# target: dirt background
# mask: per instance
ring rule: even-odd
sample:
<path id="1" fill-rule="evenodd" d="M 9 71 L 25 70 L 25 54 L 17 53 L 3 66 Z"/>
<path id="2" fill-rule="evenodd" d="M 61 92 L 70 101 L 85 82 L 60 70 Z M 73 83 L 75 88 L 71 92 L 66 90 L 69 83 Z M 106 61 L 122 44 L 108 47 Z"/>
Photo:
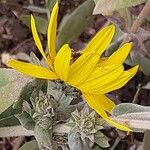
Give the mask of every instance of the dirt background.
<path id="1" fill-rule="evenodd" d="M 6 67 L 4 63 L 7 58 L 20 52 L 23 52 L 29 55 L 31 52 L 35 52 L 40 58 L 37 48 L 36 48 L 32 37 L 31 30 L 19 20 L 19 16 L 23 14 L 29 14 L 32 12 L 22 7 L 29 5 L 29 0 L 0 0 L 0 67 Z M 137 91 L 137 87 L 139 84 L 144 85 L 150 80 L 150 76 L 145 76 L 140 70 L 135 77 L 124 87 L 119 90 L 112 93 L 115 97 L 115 98 L 118 103 L 125 102 L 132 102 L 134 98 Z M 113 143 L 119 134 L 122 138 L 118 144 L 115 149 L 118 150 L 136 150 L 141 144 L 143 138 L 143 134 L 134 133 L 130 135 L 124 135 L 111 129 L 109 132 L 109 130 L 105 133 L 111 138 L 110 143 L 114 144 Z M 82 33 L 78 39 L 73 42 L 71 46 L 76 50 L 80 50 L 84 47 L 84 43 L 89 41 L 89 40 L 97 31 L 97 30 L 101 28 L 106 21 L 106 18 L 100 15 L 98 15 L 95 19 L 94 23 L 90 24 L 90 26 L 85 29 L 84 33 Z M 28 141 L 32 138 L 26 137 L 28 138 L 22 137 L 18 137 L 14 138 L 0 138 L 0 150 L 17 150 L 19 146 L 23 144 L 24 142 Z M 60 7 L 58 21 L 60 22 L 63 16 L 74 9 L 85 0 L 62 0 Z M 150 105 L 150 94 L 149 90 L 142 89 L 138 94 L 137 101 L 138 104 L 146 105 Z M 130 9 L 133 13 L 138 14 L 144 5 L 141 5 Z M 33 0 L 34 5 L 44 7 L 44 0 Z M 41 35 L 42 40 L 45 45 L 45 37 Z"/>

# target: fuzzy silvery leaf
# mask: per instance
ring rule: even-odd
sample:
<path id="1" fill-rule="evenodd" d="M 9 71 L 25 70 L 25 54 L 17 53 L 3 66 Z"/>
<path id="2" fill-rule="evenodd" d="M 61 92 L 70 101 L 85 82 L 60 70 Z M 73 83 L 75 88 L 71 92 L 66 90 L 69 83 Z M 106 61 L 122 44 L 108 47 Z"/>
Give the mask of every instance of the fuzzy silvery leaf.
<path id="1" fill-rule="evenodd" d="M 112 113 L 112 117 L 111 118 L 115 121 L 129 127 L 129 128 L 133 129 L 134 132 L 142 132 L 148 130 L 150 130 L 150 107 L 148 106 L 143 106 L 135 104 L 125 103 L 127 104 L 121 104 L 117 106 L 113 109 Z"/>
<path id="2" fill-rule="evenodd" d="M 1 97 L 0 102 L 0 113 L 1 113 L 5 110 L 15 102 L 17 101 L 20 95 L 20 93 L 22 90 L 22 89 L 26 84 L 28 82 L 32 79 L 19 73 L 12 69 L 7 69 L 1 68 L 0 71 L 0 93 Z"/>
<path id="3" fill-rule="evenodd" d="M 94 139 L 95 143 L 99 145 L 101 147 L 106 148 L 110 146 L 108 142 L 108 139 L 102 132 L 98 131 L 98 132 L 94 134 Z"/>
<path id="4" fill-rule="evenodd" d="M 81 113 L 81 116 L 84 117 L 85 115 L 85 117 L 89 115 L 90 114 L 90 110 L 89 106 L 85 104 L 83 108 L 80 113 Z"/>
<path id="5" fill-rule="evenodd" d="M 75 133 L 79 133 L 80 132 L 80 130 L 78 126 L 75 126 L 71 128 L 70 133 L 71 134 Z M 81 134 L 79 134 L 79 135 L 80 135 Z"/>
<path id="6" fill-rule="evenodd" d="M 150 90 L 150 82 L 149 82 L 144 86 L 141 88 L 146 89 Z"/>
<path id="7" fill-rule="evenodd" d="M 127 103 L 122 103 L 124 104 L 120 104 L 113 108 L 112 113 L 110 113 L 114 116 L 117 116 L 130 113 L 139 112 L 150 112 L 150 107 L 148 106 L 142 106 L 137 104 Z"/>
<path id="8" fill-rule="evenodd" d="M 36 53 L 31 52 L 30 55 L 31 62 L 38 65 L 41 65 L 41 63 L 39 59 L 35 54 Z"/>
<path id="9" fill-rule="evenodd" d="M 33 130 L 35 125 L 35 123 L 32 118 L 28 113 L 24 111 L 25 112 L 20 113 L 22 114 L 15 115 L 16 117 L 16 119 L 17 117 L 19 121 L 23 127 L 29 130 Z"/>
<path id="10" fill-rule="evenodd" d="M 15 55 L 15 59 L 25 61 L 30 62 L 31 60 L 29 56 L 30 55 L 25 54 L 27 53 L 20 52 Z"/>
<path id="11" fill-rule="evenodd" d="M 82 141 L 80 137 L 79 133 L 69 133 L 68 136 L 68 143 L 70 150 L 84 150 L 83 147 L 84 149 Z"/>
<path id="12" fill-rule="evenodd" d="M 16 126 L 12 126 L 0 128 L 0 138 L 9 137 L 25 136 L 33 136 L 34 134 L 34 132 L 30 130 L 26 130 L 25 128 L 20 125 Z"/>
<path id="13" fill-rule="evenodd" d="M 36 124 L 34 130 L 34 135 L 38 143 L 39 147 L 39 149 L 42 149 L 44 147 L 50 149 L 52 149 L 52 129 L 44 128 L 37 123 Z"/>
<path id="14" fill-rule="evenodd" d="M 52 81 L 48 81 L 47 94 L 53 94 L 51 95 L 55 98 L 53 99 L 56 99 L 58 102 L 60 98 L 61 98 L 62 94 L 62 85 L 58 83 Z"/>
<path id="15" fill-rule="evenodd" d="M 31 108 L 30 104 L 26 101 L 24 101 L 22 105 L 22 111 L 24 111 L 31 115 L 33 115 L 33 110 Z"/>
<path id="16" fill-rule="evenodd" d="M 77 124 L 71 119 L 65 124 L 70 127 L 73 127 Z"/>
<path id="17" fill-rule="evenodd" d="M 80 120 L 80 114 L 78 110 L 76 109 L 75 111 L 71 113 L 71 114 L 73 118 L 74 120 L 75 118 L 75 122 L 76 121 Z"/>
<path id="18" fill-rule="evenodd" d="M 60 108 L 64 108 L 68 107 L 73 99 L 73 97 L 68 95 L 63 94 L 59 101 L 59 106 Z"/>
<path id="19" fill-rule="evenodd" d="M 138 5 L 143 3 L 147 1 L 148 0 L 129 0 L 131 1 L 126 0 L 122 1 L 124 0 L 99 0 L 96 4 L 96 6 L 95 6 L 93 14 L 100 14 L 107 15 L 114 11 L 116 11 L 120 9 L 126 8 Z"/>

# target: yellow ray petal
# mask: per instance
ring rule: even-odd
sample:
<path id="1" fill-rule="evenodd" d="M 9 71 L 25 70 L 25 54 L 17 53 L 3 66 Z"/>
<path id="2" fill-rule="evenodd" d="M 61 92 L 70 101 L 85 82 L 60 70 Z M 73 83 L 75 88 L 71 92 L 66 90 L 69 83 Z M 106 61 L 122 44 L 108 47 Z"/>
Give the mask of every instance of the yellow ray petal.
<path id="1" fill-rule="evenodd" d="M 132 47 L 132 42 L 128 43 L 125 44 L 121 47 L 108 58 L 107 61 L 104 62 L 104 65 L 111 65 L 116 63 L 117 64 L 122 64 L 124 62 L 128 55 Z"/>
<path id="2" fill-rule="evenodd" d="M 84 99 L 85 97 L 85 102 L 87 100 L 88 102 L 89 100 L 91 104 L 93 101 L 93 105 L 96 105 L 92 107 L 96 108 L 99 108 L 100 110 L 100 108 L 108 112 L 111 112 L 112 109 L 115 105 L 115 103 L 107 97 L 104 95 L 99 95 L 87 94 L 83 94 Z"/>
<path id="3" fill-rule="evenodd" d="M 81 55 L 70 67 L 69 71 L 68 80 L 67 79 L 69 85 L 75 86 L 82 83 L 83 82 L 84 82 L 89 75 L 93 70 L 99 59 L 99 55 L 97 54 L 86 53 L 86 54 Z"/>
<path id="4" fill-rule="evenodd" d="M 83 94 L 83 96 L 85 99 L 85 100 L 91 108 L 95 110 L 101 117 L 111 125 L 121 130 L 126 131 L 133 131 L 127 127 L 120 124 L 111 120 L 106 113 L 103 108 L 96 103 L 95 99 L 91 100 L 91 97 L 89 95 L 85 94 Z"/>
<path id="5" fill-rule="evenodd" d="M 110 25 L 103 28 L 103 29 L 98 32 L 86 47 L 83 51 L 84 53 L 89 52 L 95 52 L 99 54 L 100 56 L 104 51 L 109 45 L 109 44 L 111 41 L 115 32 L 115 27 L 114 25 Z"/>
<path id="6" fill-rule="evenodd" d="M 10 67 L 11 67 L 20 72 L 27 75 L 38 78 L 47 79 L 51 80 L 58 79 L 58 78 L 54 72 L 50 71 L 50 70 L 43 67 L 32 64 L 19 61 L 15 60 L 10 60 L 9 62 L 8 60 L 7 66 Z"/>
<path id="7" fill-rule="evenodd" d="M 70 62 L 71 56 L 71 50 L 68 44 L 65 44 L 59 51 L 56 56 L 54 64 L 55 70 L 60 79 L 64 80 L 65 81 L 67 80 L 69 69 Z"/>
<path id="8" fill-rule="evenodd" d="M 118 123 L 109 118 L 105 111 L 101 109 L 102 110 L 97 110 L 97 113 L 107 122 L 111 125 L 117 128 L 118 129 L 122 130 L 123 131 L 131 132 L 133 130 L 129 128 L 128 127 Z"/>
<path id="9" fill-rule="evenodd" d="M 108 93 L 109 92 L 120 88 L 124 86 L 136 73 L 138 69 L 138 66 L 136 66 L 128 70 L 123 72 L 119 77 L 117 80 L 115 80 L 108 84 L 102 87 L 101 88 L 98 92 L 97 90 L 98 94 L 99 92 L 105 94 L 103 93 Z"/>
<path id="10" fill-rule="evenodd" d="M 97 95 L 101 94 L 103 94 L 99 92 L 101 88 L 101 87 L 105 87 L 105 85 L 109 84 L 113 81 L 117 79 L 122 73 L 124 69 L 125 68 L 121 65 L 112 65 L 110 66 L 103 67 L 99 68 L 96 68 L 91 74 L 85 82 L 77 86 L 78 89 L 87 93 L 95 93 L 93 94 L 97 93 Z"/>
<path id="11" fill-rule="evenodd" d="M 43 49 L 43 47 L 37 32 L 35 21 L 34 17 L 31 15 L 31 28 L 34 40 L 37 47 L 44 58 L 48 64 L 49 64 L 49 63 L 46 57 L 45 53 Z"/>
<path id="12" fill-rule="evenodd" d="M 57 27 L 57 23 L 58 9 L 59 9 L 58 6 L 58 2 L 56 2 L 56 3 L 52 10 L 50 19 L 48 27 L 47 36 L 48 44 L 49 54 L 52 60 L 52 62 L 54 62 L 56 54 L 56 35 Z"/>

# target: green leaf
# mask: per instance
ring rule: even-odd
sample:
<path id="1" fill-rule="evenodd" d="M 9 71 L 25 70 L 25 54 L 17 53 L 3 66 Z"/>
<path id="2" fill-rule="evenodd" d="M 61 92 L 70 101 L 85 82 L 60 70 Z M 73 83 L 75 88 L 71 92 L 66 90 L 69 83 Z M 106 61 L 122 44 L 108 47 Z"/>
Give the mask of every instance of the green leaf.
<path id="1" fill-rule="evenodd" d="M 150 107 L 148 106 L 142 106 L 137 104 L 127 103 L 121 103 L 123 104 L 115 105 L 117 106 L 113 108 L 112 113 L 113 116 L 117 116 L 130 113 L 139 112 L 150 112 Z"/>
<path id="2" fill-rule="evenodd" d="M 20 148 L 18 149 L 21 150 L 39 150 L 39 148 L 36 140 L 32 140 L 32 141 L 26 143 Z"/>
<path id="3" fill-rule="evenodd" d="M 63 109 L 69 106 L 71 102 L 73 99 L 73 97 L 71 96 L 67 96 L 64 94 L 63 94 L 59 101 L 59 107 Z"/>
<path id="4" fill-rule="evenodd" d="M 45 7 L 49 9 L 51 11 L 54 6 L 56 2 L 57 1 L 59 2 L 61 0 L 44 0 L 46 1 Z"/>
<path id="5" fill-rule="evenodd" d="M 13 105 L 12 105 L 5 110 L 5 111 L 0 114 L 0 119 L 2 119 L 10 116 L 15 114 L 15 110 L 13 109 Z"/>
<path id="6" fill-rule="evenodd" d="M 99 131 L 94 134 L 94 139 L 95 143 L 99 145 L 100 147 L 105 148 L 109 147 L 110 146 L 108 142 L 108 138 L 101 132 Z"/>
<path id="7" fill-rule="evenodd" d="M 42 90 L 44 94 L 46 92 L 47 88 L 47 82 L 48 81 L 39 79 L 35 79 L 32 81 L 27 83 L 23 88 L 18 99 L 18 100 L 13 107 L 15 109 L 15 113 L 21 113 L 22 111 L 22 105 L 24 101 L 28 101 L 26 102 L 31 103 L 30 100 L 31 95 L 35 89 L 40 90 Z"/>
<path id="8" fill-rule="evenodd" d="M 14 116 L 15 112 L 15 111 L 12 106 L 12 105 L 5 110 L 5 111 L 0 114 L 0 127 L 6 127 L 20 125 L 20 123 L 18 119 Z"/>
<path id="9" fill-rule="evenodd" d="M 16 116 L 20 122 L 23 127 L 29 130 L 34 130 L 35 124 L 35 123 L 32 118 L 28 113 L 24 111 L 25 112 L 23 112 L 20 114 L 16 115 Z"/>
<path id="10" fill-rule="evenodd" d="M 40 149 L 43 147 L 47 147 L 47 149 L 51 149 L 52 147 L 52 129 L 46 129 L 39 125 L 39 123 L 36 123 L 34 130 L 34 135 L 38 143 Z"/>
<path id="11" fill-rule="evenodd" d="M 8 127 L 13 126 L 20 125 L 20 123 L 18 119 L 14 116 L 12 116 L 14 115 L 10 116 L 0 119 L 0 127 Z"/>
<path id="12" fill-rule="evenodd" d="M 99 0 L 96 5 L 94 9 L 94 10 L 93 14 L 100 14 L 107 15 L 112 12 L 115 11 L 116 11 L 123 8 L 127 8 L 129 7 L 138 5 L 147 1 L 148 0 Z"/>
<path id="13" fill-rule="evenodd" d="M 138 59 L 136 59 L 136 63 L 140 65 L 141 69 L 145 75 L 148 75 L 146 76 L 150 75 L 150 59 L 145 57 L 144 58 Z"/>
<path id="14" fill-rule="evenodd" d="M 1 84 L 0 91 L 1 98 L 0 99 L 0 113 L 1 113 L 7 109 L 9 107 L 16 101 L 18 100 L 20 93 L 22 89 L 25 85 L 28 81 L 29 83 L 30 78 L 19 73 L 12 69 L 7 69 L 1 68 L 0 70 L 0 74 L 3 75 L 5 75 L 5 80 L 7 80 L 7 84 L 6 81 Z M 3 77 L 1 76 L 0 76 L 1 79 Z M 3 87 L 2 85 L 3 83 Z"/>
<path id="15" fill-rule="evenodd" d="M 4 71 L 0 71 L 0 88 L 5 85 L 9 83 L 10 82 L 9 79 L 9 75 Z"/>
<path id="16" fill-rule="evenodd" d="M 104 150 L 102 148 L 97 145 L 95 145 L 92 150 Z"/>
<path id="17" fill-rule="evenodd" d="M 94 8 L 95 4 L 93 0 L 87 0 L 70 14 L 65 16 L 62 21 L 59 28 L 59 32 L 57 38 L 57 49 L 60 49 L 61 46 L 66 43 L 70 43 L 80 35 L 89 24 L 90 23 L 91 23 L 93 17 L 92 16 L 92 12 Z"/>
<path id="18" fill-rule="evenodd" d="M 38 31 L 39 32 L 43 34 L 46 34 L 47 30 L 48 22 L 47 20 L 43 18 L 38 16 L 34 16 L 36 22 L 36 26 Z M 31 20 L 31 16 L 29 15 L 22 15 L 21 17 L 20 15 L 20 20 L 26 25 L 30 28 L 31 28 L 31 23 L 30 25 Z"/>

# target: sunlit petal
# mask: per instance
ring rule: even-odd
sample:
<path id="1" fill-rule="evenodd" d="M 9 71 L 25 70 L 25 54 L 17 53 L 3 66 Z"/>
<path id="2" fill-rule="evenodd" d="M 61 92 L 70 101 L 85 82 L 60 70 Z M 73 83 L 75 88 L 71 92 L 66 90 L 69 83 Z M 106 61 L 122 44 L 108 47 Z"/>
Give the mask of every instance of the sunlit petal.
<path id="1" fill-rule="evenodd" d="M 124 86 L 136 73 L 138 69 L 138 66 L 136 66 L 128 70 L 123 72 L 117 79 L 118 80 L 114 80 L 114 81 L 110 83 L 105 85 L 106 86 L 100 87 L 102 88 L 98 91 L 97 92 L 103 93 L 107 93 L 114 90 L 118 89 Z"/>
<path id="2" fill-rule="evenodd" d="M 18 71 L 24 74 L 34 77 L 44 79 L 49 79 L 51 80 L 58 79 L 58 78 L 54 72 L 50 71 L 50 70 L 43 67 L 32 64 L 19 61 L 15 60 L 10 60 L 9 62 L 8 60 L 7 66 L 13 68 Z"/>
<path id="3" fill-rule="evenodd" d="M 128 55 L 132 47 L 132 43 L 127 43 L 125 44 L 121 47 L 108 58 L 107 61 L 106 60 L 104 64 L 106 65 L 110 65 L 118 63 L 116 64 L 122 64 L 124 62 Z"/>
<path id="4" fill-rule="evenodd" d="M 99 54 L 100 56 L 109 45 L 112 39 L 115 32 L 115 27 L 114 25 L 110 25 L 108 26 L 107 26 L 100 30 L 94 37 L 86 47 L 83 51 L 84 53 L 89 52 L 95 52 Z"/>
<path id="5" fill-rule="evenodd" d="M 68 80 L 67 80 L 70 85 L 75 86 L 79 84 L 80 84 L 85 81 L 88 76 L 90 75 L 93 70 L 99 59 L 99 55 L 97 54 L 96 54 L 87 53 L 82 55 L 70 66 L 69 73 Z"/>
<path id="6" fill-rule="evenodd" d="M 91 108 L 95 110 L 101 117 L 111 125 L 121 130 L 126 131 L 133 131 L 127 127 L 116 122 L 115 122 L 109 118 L 107 114 L 102 107 L 97 104 L 94 98 L 92 101 L 91 98 L 89 95 L 83 94 L 83 96 L 85 99 L 85 100 Z"/>
<path id="7" fill-rule="evenodd" d="M 94 70 L 89 76 L 87 80 L 83 83 L 77 86 L 80 90 L 85 92 L 88 93 L 95 93 L 93 94 L 97 93 L 98 95 L 101 94 L 100 91 L 102 87 L 105 87 L 105 85 L 109 84 L 113 81 L 117 81 L 116 80 L 122 73 L 124 69 L 125 68 L 121 65 L 110 65 L 112 66 L 108 66 L 94 69 Z"/>
<path id="8" fill-rule="evenodd" d="M 71 50 L 68 44 L 67 44 L 63 46 L 59 51 L 56 56 L 54 64 L 55 68 L 55 70 L 60 79 L 64 80 L 65 81 L 67 80 L 69 69 L 70 62 L 71 56 Z"/>
<path id="9" fill-rule="evenodd" d="M 47 36 L 48 44 L 49 54 L 52 60 L 52 62 L 54 62 L 56 54 L 56 39 L 57 23 L 57 19 L 59 6 L 58 8 L 58 2 L 56 2 L 56 3 L 52 10 L 50 19 L 48 27 Z"/>
<path id="10" fill-rule="evenodd" d="M 83 94 L 84 99 L 88 101 L 90 101 L 90 105 L 93 101 L 93 105 L 97 105 L 92 107 L 97 108 L 99 108 L 100 110 L 100 108 L 105 110 L 106 111 L 111 112 L 112 108 L 115 106 L 114 102 L 104 95 L 99 95 L 87 94 Z"/>
<path id="11" fill-rule="evenodd" d="M 49 65 L 49 63 L 46 57 L 45 53 L 43 49 L 43 47 L 37 32 L 35 21 L 34 17 L 31 15 L 31 28 L 34 40 L 36 45 L 43 57 L 46 61 L 48 63 Z"/>

